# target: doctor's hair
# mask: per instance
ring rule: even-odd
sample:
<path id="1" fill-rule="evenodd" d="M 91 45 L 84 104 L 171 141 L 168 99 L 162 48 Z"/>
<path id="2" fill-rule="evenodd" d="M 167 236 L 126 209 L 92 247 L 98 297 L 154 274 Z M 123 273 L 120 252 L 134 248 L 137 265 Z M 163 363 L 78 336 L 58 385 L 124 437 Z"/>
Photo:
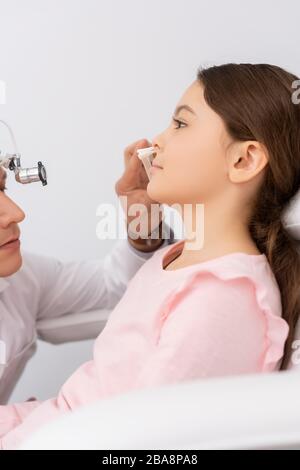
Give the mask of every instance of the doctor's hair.
<path id="1" fill-rule="evenodd" d="M 268 154 L 268 162 L 264 169 L 265 173 L 254 199 L 251 214 L 248 220 L 249 231 L 260 252 L 265 254 L 275 277 L 281 294 L 282 316 L 289 324 L 289 333 L 286 341 L 280 370 L 286 369 L 290 361 L 295 330 L 300 311 L 300 255 L 297 249 L 297 242 L 288 232 L 283 224 L 282 217 L 285 210 L 300 187 L 300 104 L 291 98 L 295 92 L 294 85 L 298 77 L 277 66 L 268 64 L 229 63 L 221 65 L 198 69 L 197 78 L 204 90 L 204 98 L 208 105 L 222 118 L 228 133 L 236 141 L 254 140 L 264 144 Z"/>

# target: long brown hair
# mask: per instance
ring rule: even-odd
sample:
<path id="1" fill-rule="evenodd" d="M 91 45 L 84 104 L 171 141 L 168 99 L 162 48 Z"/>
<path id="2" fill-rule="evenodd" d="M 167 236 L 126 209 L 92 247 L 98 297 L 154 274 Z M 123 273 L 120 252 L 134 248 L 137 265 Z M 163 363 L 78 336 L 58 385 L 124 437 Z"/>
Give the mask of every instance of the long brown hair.
<path id="1" fill-rule="evenodd" d="M 282 316 L 289 324 L 289 332 L 280 369 L 286 369 L 290 359 L 296 323 L 300 312 L 300 256 L 297 250 L 297 243 L 283 226 L 282 216 L 290 201 L 300 188 L 300 105 L 293 102 L 292 95 L 295 90 L 291 85 L 298 77 L 277 66 L 268 64 L 230 63 L 222 65 L 198 69 L 197 77 L 204 89 L 204 97 L 207 103 L 223 120 L 230 136 L 236 141 L 256 140 L 263 144 L 269 153 L 263 181 L 256 194 L 249 223 L 249 231 L 260 252 L 266 255 L 281 292 Z"/>

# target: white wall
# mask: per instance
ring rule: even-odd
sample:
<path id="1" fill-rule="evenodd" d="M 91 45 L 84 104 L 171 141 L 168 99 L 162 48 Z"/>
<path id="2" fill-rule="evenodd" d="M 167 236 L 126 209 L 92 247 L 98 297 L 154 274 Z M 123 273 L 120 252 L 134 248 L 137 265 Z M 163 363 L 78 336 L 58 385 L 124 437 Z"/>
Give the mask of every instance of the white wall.
<path id="1" fill-rule="evenodd" d="M 123 148 L 131 142 L 144 137 L 150 139 L 167 125 L 176 103 L 185 89 L 193 81 L 198 65 L 228 62 L 266 62 L 278 64 L 296 73 L 300 73 L 298 37 L 300 5 L 298 1 L 258 0 L 243 2 L 236 0 L 147 0 L 0 0 L 0 79 L 7 82 L 7 105 L 0 105 L 0 117 L 8 120 L 14 128 L 24 163 L 30 165 L 41 159 L 47 165 L 49 185 L 43 189 L 38 183 L 26 186 L 16 184 L 11 176 L 8 182 L 8 190 L 28 214 L 23 224 L 23 247 L 38 252 L 56 256 L 64 260 L 100 257 L 113 245 L 114 241 L 99 241 L 96 237 L 96 207 L 102 202 L 117 202 L 113 186 L 123 169 Z M 56 347 L 41 344 L 39 352 L 28 367 L 13 396 L 13 400 L 22 400 L 31 395 L 43 398 L 53 395 L 66 376 L 91 354 L 91 342 Z M 48 381 L 43 375 L 44 360 L 55 373 L 55 378 Z"/>

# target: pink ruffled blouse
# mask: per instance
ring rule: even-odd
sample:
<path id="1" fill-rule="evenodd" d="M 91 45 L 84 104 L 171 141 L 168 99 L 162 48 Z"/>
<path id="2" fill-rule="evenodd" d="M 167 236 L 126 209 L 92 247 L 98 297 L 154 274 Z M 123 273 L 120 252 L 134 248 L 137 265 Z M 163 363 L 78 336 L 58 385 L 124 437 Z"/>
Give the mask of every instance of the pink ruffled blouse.
<path id="1" fill-rule="evenodd" d="M 280 291 L 265 254 L 253 255 L 237 252 L 175 270 L 164 270 L 165 266 L 182 251 L 184 239 L 172 245 L 158 250 L 143 266 L 130 281 L 127 291 L 112 312 L 104 329 L 95 342 L 93 359 L 80 367 L 64 384 L 56 397 L 43 402 L 38 401 L 0 407 L 0 448 L 15 448 L 43 424 L 64 413 L 93 402 L 139 388 L 152 387 L 178 382 L 209 377 L 249 373 L 271 372 L 279 368 L 289 328 L 287 322 L 282 318 Z"/>

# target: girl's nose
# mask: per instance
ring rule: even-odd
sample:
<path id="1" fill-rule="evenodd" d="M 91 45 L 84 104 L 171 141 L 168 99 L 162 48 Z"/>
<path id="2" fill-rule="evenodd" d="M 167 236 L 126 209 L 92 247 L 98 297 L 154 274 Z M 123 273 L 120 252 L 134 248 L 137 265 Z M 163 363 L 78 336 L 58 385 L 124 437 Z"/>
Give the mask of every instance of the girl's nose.
<path id="1" fill-rule="evenodd" d="M 152 142 L 152 146 L 156 149 L 154 150 L 160 151 L 162 152 L 168 139 L 169 129 L 169 127 L 163 130 L 163 131 L 153 138 Z"/>
<path id="2" fill-rule="evenodd" d="M 13 201 L 7 196 L 4 194 L 0 196 L 0 227 L 5 228 L 13 223 L 19 223 L 23 221 L 25 217 L 25 214 L 21 208 Z"/>
<path id="3" fill-rule="evenodd" d="M 154 147 L 155 151 L 159 151 L 161 148 L 161 135 L 159 135 L 155 137 L 152 141 L 152 146 Z"/>

